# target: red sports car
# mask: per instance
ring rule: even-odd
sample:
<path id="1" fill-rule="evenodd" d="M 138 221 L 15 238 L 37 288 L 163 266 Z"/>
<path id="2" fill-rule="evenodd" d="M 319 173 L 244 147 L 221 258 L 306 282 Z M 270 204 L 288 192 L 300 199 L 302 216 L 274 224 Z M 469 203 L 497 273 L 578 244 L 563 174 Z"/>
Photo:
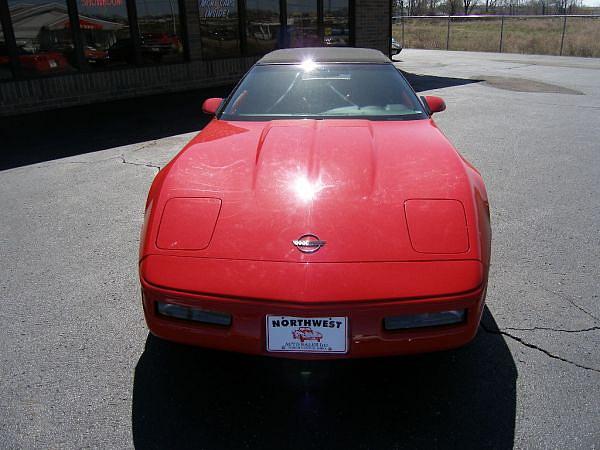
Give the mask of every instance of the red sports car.
<path id="1" fill-rule="evenodd" d="M 275 51 L 261 58 L 226 99 L 207 99 L 202 110 L 215 117 L 156 177 L 149 192 L 141 241 L 139 266 L 145 316 L 152 334 L 168 340 L 205 347 L 254 354 L 316 359 L 381 356 L 432 351 L 462 346 L 475 336 L 483 310 L 489 269 L 491 231 L 486 190 L 479 172 L 459 155 L 430 117 L 446 107 L 439 97 L 418 98 L 406 80 L 386 56 L 375 50 L 344 48 L 301 48 Z M 294 338 L 293 331 L 306 326 L 322 336 L 319 341 L 301 342 Z"/>

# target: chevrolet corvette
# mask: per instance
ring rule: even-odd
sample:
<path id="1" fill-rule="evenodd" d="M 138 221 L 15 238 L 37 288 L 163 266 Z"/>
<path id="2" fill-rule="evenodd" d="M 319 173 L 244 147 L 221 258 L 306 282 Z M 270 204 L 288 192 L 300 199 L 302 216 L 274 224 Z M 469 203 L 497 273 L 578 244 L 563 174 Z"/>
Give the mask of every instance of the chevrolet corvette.
<path id="1" fill-rule="evenodd" d="M 202 110 L 214 118 L 154 179 L 148 195 L 140 244 L 139 267 L 144 313 L 150 331 L 158 337 L 175 342 L 235 352 L 303 359 L 352 358 L 428 352 L 460 347 L 475 337 L 484 306 L 490 260 L 491 233 L 488 200 L 481 174 L 459 154 L 430 117 L 446 108 L 443 99 L 434 96 L 418 97 L 398 69 L 378 50 L 347 48 L 304 48 L 277 50 L 266 55 L 253 66 L 226 99 L 206 99 Z"/>

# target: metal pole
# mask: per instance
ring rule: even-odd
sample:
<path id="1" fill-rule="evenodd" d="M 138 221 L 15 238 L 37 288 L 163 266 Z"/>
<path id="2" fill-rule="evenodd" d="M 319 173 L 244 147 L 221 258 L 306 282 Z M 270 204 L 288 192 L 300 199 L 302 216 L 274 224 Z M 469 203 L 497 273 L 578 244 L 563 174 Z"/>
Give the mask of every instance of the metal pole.
<path id="1" fill-rule="evenodd" d="M 75 0 L 67 0 L 68 17 L 69 17 L 71 35 L 74 48 L 76 66 L 82 71 L 87 71 L 89 68 L 85 57 L 83 36 L 81 30 L 77 1 Z"/>
<path id="2" fill-rule="evenodd" d="M 135 0 L 126 0 L 127 13 L 128 17 L 129 24 L 130 36 L 132 44 L 132 51 L 134 63 L 136 65 L 142 65 L 141 47 L 142 39 L 138 19 L 137 12 L 137 8 Z"/>
<path id="3" fill-rule="evenodd" d="M 239 48 L 241 55 L 246 56 L 247 54 L 247 46 L 246 23 L 246 8 L 244 0 L 238 0 L 237 3 L 238 22 L 239 44 Z"/>
<path id="4" fill-rule="evenodd" d="M 404 15 L 401 15 L 401 23 L 402 41 L 402 48 L 406 47 L 405 46 L 405 22 Z"/>
<path id="5" fill-rule="evenodd" d="M 504 20 L 504 15 L 502 15 L 501 18 L 501 25 L 500 36 L 499 53 L 502 53 L 503 49 L 503 38 Z"/>
<path id="6" fill-rule="evenodd" d="M 565 15 L 563 19 L 563 23 L 561 40 L 559 56 L 562 56 L 563 50 L 564 40 L 566 28 L 567 16 Z"/>
<path id="7" fill-rule="evenodd" d="M 448 15 L 447 28 L 447 35 L 446 50 L 449 50 L 449 46 L 450 28 L 450 15 Z"/>
<path id="8" fill-rule="evenodd" d="M 16 43 L 16 39 L 10 15 L 10 11 L 8 7 L 8 3 L 0 0 L 0 23 L 2 26 L 3 34 L 5 42 L 7 54 L 9 57 L 9 62 L 13 77 L 18 79 L 23 75 L 19 57 L 18 49 Z"/>

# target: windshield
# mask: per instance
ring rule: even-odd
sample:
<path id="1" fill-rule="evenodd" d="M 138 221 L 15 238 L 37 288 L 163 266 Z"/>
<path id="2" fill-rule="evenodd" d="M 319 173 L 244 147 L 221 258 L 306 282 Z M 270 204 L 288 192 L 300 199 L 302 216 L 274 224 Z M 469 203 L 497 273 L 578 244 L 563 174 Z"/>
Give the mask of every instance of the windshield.
<path id="1" fill-rule="evenodd" d="M 423 107 L 405 79 L 392 64 L 327 64 L 306 63 L 298 65 L 257 65 L 250 71 L 230 97 L 221 115 L 222 120 L 262 120 L 296 118 L 353 118 L 407 120 L 426 118 Z"/>

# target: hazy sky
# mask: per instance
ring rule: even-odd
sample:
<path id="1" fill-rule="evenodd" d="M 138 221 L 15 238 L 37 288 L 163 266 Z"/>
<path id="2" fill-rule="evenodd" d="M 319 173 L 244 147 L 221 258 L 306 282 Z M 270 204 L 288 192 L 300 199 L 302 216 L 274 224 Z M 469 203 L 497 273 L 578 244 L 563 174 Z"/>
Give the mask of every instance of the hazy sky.
<path id="1" fill-rule="evenodd" d="M 583 3 L 584 5 L 591 6 L 600 6 L 600 0 L 584 0 Z"/>

